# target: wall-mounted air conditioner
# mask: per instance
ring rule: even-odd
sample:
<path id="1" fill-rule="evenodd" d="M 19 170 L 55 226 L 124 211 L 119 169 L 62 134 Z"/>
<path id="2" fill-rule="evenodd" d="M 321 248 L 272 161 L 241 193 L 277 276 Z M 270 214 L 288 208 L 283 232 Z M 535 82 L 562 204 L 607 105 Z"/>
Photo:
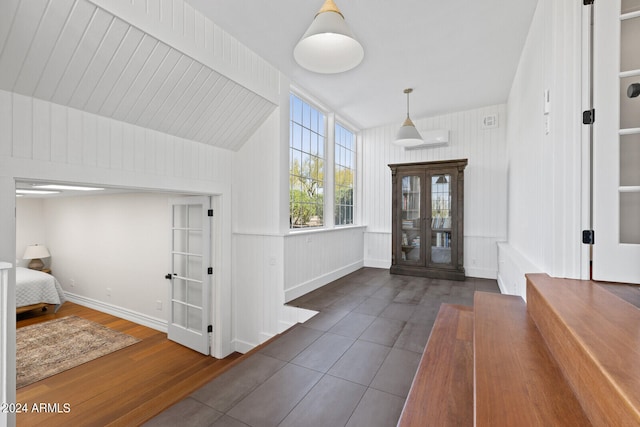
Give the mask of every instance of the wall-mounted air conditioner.
<path id="1" fill-rule="evenodd" d="M 423 141 L 417 142 L 413 142 L 413 141 L 405 143 L 403 142 L 393 142 L 396 144 L 404 147 L 405 150 L 412 149 L 417 149 L 433 147 L 447 145 L 449 141 L 449 130 L 441 129 L 437 129 L 435 130 L 430 130 L 426 131 L 420 130 L 419 132 L 423 139 Z"/>

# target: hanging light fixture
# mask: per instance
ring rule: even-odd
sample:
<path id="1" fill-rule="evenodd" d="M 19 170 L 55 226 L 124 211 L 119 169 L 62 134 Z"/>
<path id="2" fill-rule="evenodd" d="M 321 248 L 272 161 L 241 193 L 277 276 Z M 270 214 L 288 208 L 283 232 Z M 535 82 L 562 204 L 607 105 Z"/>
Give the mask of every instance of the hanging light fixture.
<path id="1" fill-rule="evenodd" d="M 356 40 L 348 27 L 342 14 L 333 0 L 326 0 L 309 27 L 295 47 L 293 52 L 296 62 L 304 68 L 314 72 L 327 74 L 344 72 L 358 66 L 364 57 L 364 50 L 361 44 Z"/>
<path id="2" fill-rule="evenodd" d="M 406 146 L 410 146 L 423 143 L 424 141 L 423 139 L 417 130 L 409 115 L 409 95 L 413 90 L 412 88 L 408 88 L 403 91 L 407 96 L 407 116 L 404 122 L 398 132 L 396 138 L 394 142 L 399 145 Z"/>

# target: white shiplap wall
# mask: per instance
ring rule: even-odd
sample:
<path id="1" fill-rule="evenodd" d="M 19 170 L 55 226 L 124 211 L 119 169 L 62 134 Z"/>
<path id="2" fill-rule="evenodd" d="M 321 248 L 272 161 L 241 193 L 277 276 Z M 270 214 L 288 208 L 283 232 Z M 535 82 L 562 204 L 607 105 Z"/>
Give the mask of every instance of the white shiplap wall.
<path id="1" fill-rule="evenodd" d="M 136 172 L 151 177 L 171 177 L 218 182 L 228 182 L 232 164 L 232 152 L 148 129 L 121 122 L 23 95 L 0 90 L 0 157 L 29 160 L 48 163 L 62 167 L 72 165 L 100 170 L 109 175 L 108 171 Z M 100 174 L 94 174 L 94 182 Z M 67 179 L 73 180 L 73 173 Z"/>
<path id="2" fill-rule="evenodd" d="M 507 186 L 507 161 L 505 133 L 506 115 L 505 105 L 497 105 L 429 118 L 414 120 L 418 130 L 446 129 L 450 131 L 449 143 L 445 146 L 414 150 L 406 150 L 391 143 L 400 124 L 362 131 L 363 145 L 363 198 L 362 209 L 363 221 L 368 227 L 365 233 L 364 265 L 385 268 L 391 265 L 391 174 L 387 164 L 465 158 L 469 159 L 465 172 L 464 265 L 467 276 L 497 278 L 497 249 L 496 242 L 506 240 L 507 232 L 506 202 Z M 498 115 L 498 127 L 489 129 L 482 128 L 483 118 L 489 115 Z"/>
<path id="3" fill-rule="evenodd" d="M 589 10 L 579 3 L 568 0 L 539 0 L 507 102 L 508 115 L 509 190 L 508 199 L 509 240 L 500 247 L 500 263 L 499 280 L 508 292 L 525 296 L 525 273 L 541 271 L 556 277 L 588 279 L 588 246 L 581 244 L 581 229 L 588 229 L 588 161 L 589 157 L 588 138 L 581 138 L 586 129 L 581 123 L 582 102 L 588 102 L 587 98 L 582 99 L 582 86 L 587 84 L 588 80 L 582 81 L 582 64 L 588 57 L 582 57 L 583 47 L 583 14 Z M 549 90 L 550 100 L 549 124 L 546 132 L 543 110 L 544 90 Z"/>

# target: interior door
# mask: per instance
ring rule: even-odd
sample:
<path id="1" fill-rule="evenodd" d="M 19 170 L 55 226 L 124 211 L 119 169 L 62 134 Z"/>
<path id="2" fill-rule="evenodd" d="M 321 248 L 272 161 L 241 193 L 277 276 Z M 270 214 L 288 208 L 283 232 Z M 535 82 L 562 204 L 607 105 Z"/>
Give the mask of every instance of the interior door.
<path id="1" fill-rule="evenodd" d="M 595 111 L 595 121 L 593 125 L 594 142 L 593 195 L 593 225 L 595 233 L 595 243 L 593 247 L 593 278 L 597 280 L 636 283 L 640 283 L 640 96 L 640 0 L 609 0 L 594 2 L 594 85 L 593 100 Z"/>
<path id="2" fill-rule="evenodd" d="M 168 338 L 180 344 L 205 354 L 210 354 L 210 344 L 209 331 L 211 283 L 212 271 L 210 267 L 211 259 L 211 232 L 210 201 L 209 197 L 187 197 L 170 200 L 171 222 L 171 273 L 166 276 L 170 280 L 169 295 L 169 313 Z"/>

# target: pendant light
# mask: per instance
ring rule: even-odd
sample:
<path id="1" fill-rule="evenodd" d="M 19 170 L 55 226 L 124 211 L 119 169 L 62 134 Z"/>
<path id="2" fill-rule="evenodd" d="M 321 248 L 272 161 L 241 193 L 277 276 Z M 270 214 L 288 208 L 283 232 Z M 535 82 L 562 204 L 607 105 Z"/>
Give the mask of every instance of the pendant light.
<path id="1" fill-rule="evenodd" d="M 423 139 L 417 130 L 409 115 L 409 95 L 414 89 L 408 88 L 403 91 L 407 96 L 407 116 L 404 122 L 398 132 L 396 138 L 394 142 L 398 145 L 409 146 L 424 143 Z"/>
<path id="2" fill-rule="evenodd" d="M 342 14 L 333 0 L 326 0 L 309 27 L 295 47 L 293 54 L 297 63 L 304 68 L 314 72 L 327 74 L 344 72 L 358 66 L 364 57 L 364 50 L 361 44 L 356 40 L 348 27 Z"/>

